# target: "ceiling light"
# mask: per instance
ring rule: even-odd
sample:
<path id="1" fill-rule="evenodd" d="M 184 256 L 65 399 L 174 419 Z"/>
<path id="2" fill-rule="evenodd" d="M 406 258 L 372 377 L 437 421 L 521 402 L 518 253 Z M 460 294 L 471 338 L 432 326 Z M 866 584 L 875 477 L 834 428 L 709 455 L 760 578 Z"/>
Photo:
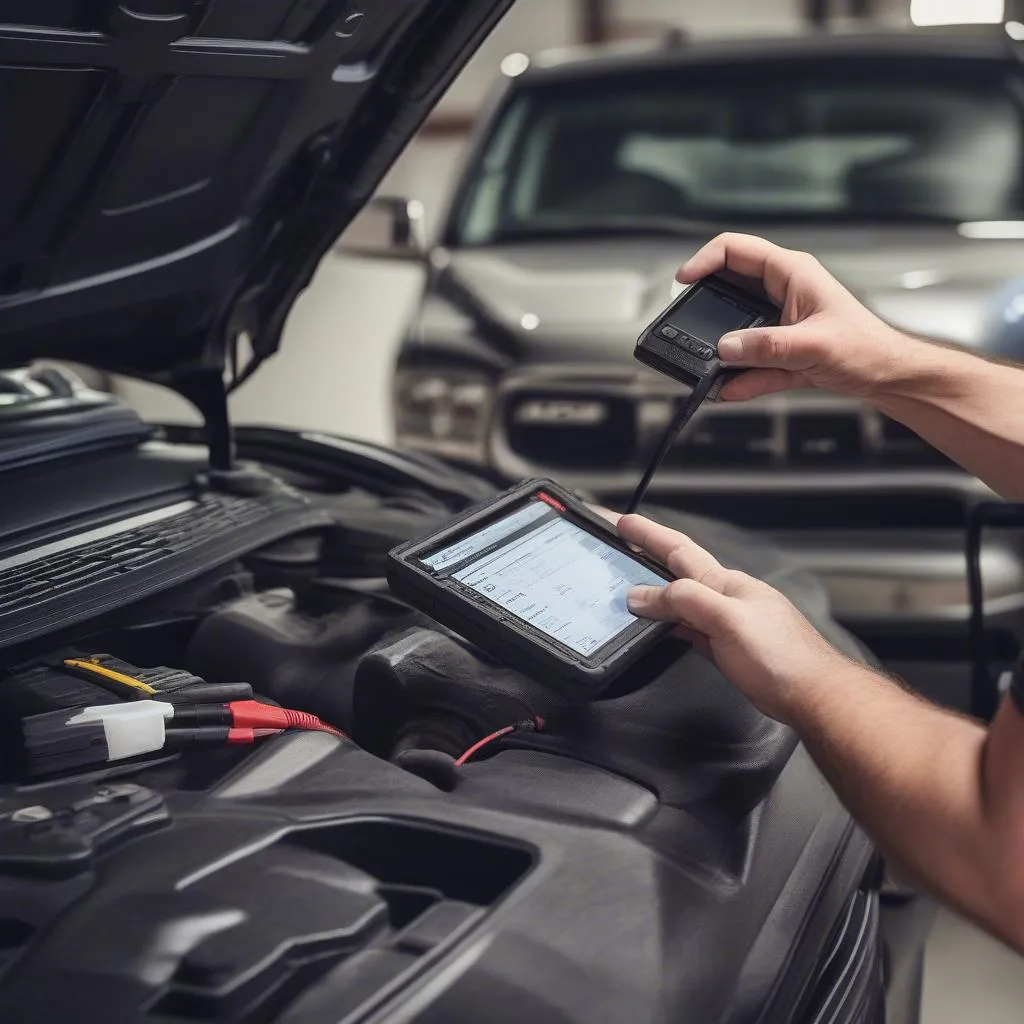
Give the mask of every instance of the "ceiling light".
<path id="1" fill-rule="evenodd" d="M 1003 21 L 1005 10 L 1004 0 L 911 0 L 910 18 L 914 25 L 920 27 L 965 24 L 998 24 Z"/>
<path id="2" fill-rule="evenodd" d="M 943 274 L 935 270 L 918 270 L 904 273 L 901 277 L 901 283 L 904 288 L 910 290 L 917 290 L 934 286 L 943 280 Z"/>
<path id="3" fill-rule="evenodd" d="M 958 233 L 963 237 L 971 239 L 992 240 L 1024 239 L 1024 221 L 980 221 L 961 223 L 958 228 Z"/>
<path id="4" fill-rule="evenodd" d="M 540 324 L 540 319 L 536 314 L 528 313 L 523 316 L 521 320 L 521 325 L 524 330 L 531 331 L 536 330 Z"/>
<path id="5" fill-rule="evenodd" d="M 518 52 L 507 55 L 502 61 L 500 67 L 502 73 L 509 77 L 517 77 L 521 75 L 529 68 L 530 60 L 526 54 Z"/>
<path id="6" fill-rule="evenodd" d="M 1010 21 L 1005 26 L 1006 33 L 1015 41 L 1024 41 L 1024 23 L 1017 21 Z"/>

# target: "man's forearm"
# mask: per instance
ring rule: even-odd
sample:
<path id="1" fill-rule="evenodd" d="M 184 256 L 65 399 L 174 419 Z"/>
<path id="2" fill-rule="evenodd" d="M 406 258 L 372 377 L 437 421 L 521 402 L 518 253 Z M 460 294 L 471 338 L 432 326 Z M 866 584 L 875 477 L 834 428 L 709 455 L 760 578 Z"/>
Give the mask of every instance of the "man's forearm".
<path id="1" fill-rule="evenodd" d="M 1024 884 L 1017 886 L 1022 869 L 1015 863 L 1024 848 L 1012 835 L 1013 824 L 1013 778 L 985 769 L 989 756 L 987 733 L 980 725 L 940 709 L 907 692 L 887 678 L 851 663 L 838 677 L 824 682 L 793 712 L 792 721 L 819 766 L 857 820 L 887 856 L 928 889 L 1024 953 Z M 1010 743 L 995 744 L 1015 760 Z M 1015 733 L 1016 747 L 1024 746 Z"/>
<path id="2" fill-rule="evenodd" d="M 879 410 L 906 425 L 1003 496 L 1024 501 L 1024 369 L 986 360 L 961 350 L 907 338 L 904 349 L 894 361 L 893 379 L 872 402 Z"/>

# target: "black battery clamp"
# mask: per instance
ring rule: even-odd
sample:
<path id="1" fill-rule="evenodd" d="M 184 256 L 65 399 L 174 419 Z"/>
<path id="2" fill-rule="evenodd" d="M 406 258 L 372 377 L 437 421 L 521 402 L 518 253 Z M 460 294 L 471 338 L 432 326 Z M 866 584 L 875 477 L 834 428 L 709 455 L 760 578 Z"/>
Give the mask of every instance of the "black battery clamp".
<path id="1" fill-rule="evenodd" d="M 635 512 L 639 507 L 656 472 L 699 408 L 706 400 L 717 401 L 727 380 L 741 371 L 729 370 L 718 358 L 717 345 L 721 338 L 736 331 L 779 325 L 779 311 L 764 291 L 757 288 L 752 281 L 727 272 L 707 276 L 692 284 L 653 321 L 638 340 L 634 354 L 637 360 L 689 387 L 692 392 L 679 403 L 660 444 L 626 511 Z"/>

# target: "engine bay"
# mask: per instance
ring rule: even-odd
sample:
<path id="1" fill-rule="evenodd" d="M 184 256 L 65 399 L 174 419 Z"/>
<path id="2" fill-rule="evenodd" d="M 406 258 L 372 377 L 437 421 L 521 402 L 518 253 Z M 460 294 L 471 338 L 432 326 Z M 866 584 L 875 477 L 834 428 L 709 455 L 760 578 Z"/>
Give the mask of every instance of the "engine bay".
<path id="1" fill-rule="evenodd" d="M 870 848 L 789 730 L 761 716 L 701 657 L 681 642 L 666 643 L 595 702 L 577 705 L 485 654 L 392 596 L 383 577 L 384 556 L 395 543 L 428 531 L 477 499 L 487 486 L 412 463 L 403 471 L 357 446 L 277 432 L 245 442 L 293 509 L 266 543 L 250 516 L 264 495 L 230 495 L 240 505 L 212 538 L 192 530 L 189 557 L 247 535 L 242 551 L 150 589 L 152 567 L 179 559 L 166 518 L 133 530 L 131 544 L 145 548 L 158 531 L 163 558 L 119 575 L 120 607 L 89 601 L 86 585 L 56 596 L 78 602 L 62 625 L 4 645 L 0 673 L 0 714 L 5 737 L 0 790 L 0 1017 L 6 1021 L 57 1019 L 90 992 L 108 1020 L 361 1020 L 437 985 L 426 1019 L 550 1020 L 558 1005 L 572 1005 L 571 1019 L 647 1019 L 667 1008 L 700 1006 L 717 1019 L 740 1019 L 753 991 L 788 1020 L 810 1015 L 835 985 L 816 955 L 791 978 L 789 954 L 769 941 L 779 917 L 800 909 L 799 948 L 819 949 L 854 943 L 866 1001 L 879 965 L 876 930 L 850 927 L 878 914 L 878 871 Z M 30 564 L 84 550 L 81 537 L 155 498 L 160 508 L 219 501 L 188 438 L 166 438 L 135 449 L 22 471 L 25 494 L 75 477 L 98 481 L 91 508 L 13 539 L 4 556 Z M 31 722 L 55 707 L 141 707 L 161 700 L 201 735 L 159 748 L 108 764 L 30 760 Z M 824 591 L 770 547 L 718 522 L 667 513 L 722 560 L 757 573 L 788 593 L 838 647 L 868 657 L 830 618 Z M 228 719 L 197 718 L 190 709 L 251 705 L 296 713 L 284 729 L 259 729 L 241 746 L 226 741 Z M 695 936 L 715 935 L 725 951 L 710 970 L 680 970 Z M 516 991 L 506 1010 L 492 1008 L 495 984 Z M 469 759 L 460 758 L 483 739 L 504 732 Z M 102 543 L 119 552 L 116 528 Z"/>
<path id="2" fill-rule="evenodd" d="M 409 336 L 436 375 L 410 388 L 405 348 L 398 357 L 397 404 L 419 392 L 406 440 L 437 432 L 447 458 L 469 458 L 473 476 L 440 462 L 326 434 L 233 426 L 227 399 L 278 352 L 299 294 L 513 0 L 385 0 L 369 6 L 334 0 L 136 0 L 115 4 L 17 5 L 0 38 L 17 145 L 9 151 L 0 343 L 0 903 L 0 1022 L 22 1024 L 79 1019 L 112 1022 L 619 1024 L 709 1020 L 725 1024 L 880 1024 L 900 976 L 920 979 L 920 933 L 896 957 L 878 924 L 888 905 L 884 865 L 794 734 L 756 711 L 705 659 L 681 642 L 663 645 L 590 702 L 562 700 L 510 660 L 500 663 L 399 600 L 384 582 L 387 552 L 432 530 L 543 462 L 565 483 L 613 505 L 674 399 L 604 365 L 563 366 L 551 315 L 501 321 L 477 295 L 472 259 L 434 261 L 419 240 L 417 204 L 395 200 L 389 245 L 426 266 L 439 333 L 425 322 Z M 788 596 L 835 646 L 864 662 L 869 648 L 928 677 L 939 653 L 953 678 L 964 659 L 951 626 L 962 610 L 959 515 L 976 490 L 871 413 L 771 405 L 709 418 L 699 447 L 674 453 L 665 477 L 684 508 L 755 527 L 755 534 L 694 514 L 656 512 L 730 566 L 763 578 Z M 116 376 L 168 387 L 196 409 L 204 427 L 152 427 L 114 396 Z M 990 546 L 987 570 L 1002 569 L 997 598 L 1018 599 L 1023 568 L 1018 551 Z M 856 495 L 860 464 L 885 470 L 886 497 Z M 593 339 L 626 352 L 625 320 L 605 317 Z M 809 539 L 801 528 L 812 514 L 832 527 Z M 89 367 L 91 386 L 64 371 L 68 363 Z M 924 505 L 936 530 L 914 537 Z M 328 401 L 342 401 L 317 360 Z M 358 362 L 339 369 L 363 388 Z M 879 530 L 861 538 L 865 513 Z"/>

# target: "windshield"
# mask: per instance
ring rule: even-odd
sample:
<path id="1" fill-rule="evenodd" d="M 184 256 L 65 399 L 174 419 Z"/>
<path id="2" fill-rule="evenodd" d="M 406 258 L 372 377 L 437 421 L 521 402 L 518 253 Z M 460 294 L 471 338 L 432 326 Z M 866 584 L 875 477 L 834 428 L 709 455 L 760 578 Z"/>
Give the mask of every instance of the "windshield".
<path id="1" fill-rule="evenodd" d="M 951 59 L 911 69 L 903 59 L 894 71 L 894 61 L 800 65 L 797 72 L 751 66 L 610 76 L 524 89 L 504 110 L 473 170 L 452 224 L 452 242 L 478 245 L 538 235 L 606 230 L 669 230 L 688 221 L 712 222 L 986 220 L 1021 218 L 1022 123 L 1004 68 Z"/>

